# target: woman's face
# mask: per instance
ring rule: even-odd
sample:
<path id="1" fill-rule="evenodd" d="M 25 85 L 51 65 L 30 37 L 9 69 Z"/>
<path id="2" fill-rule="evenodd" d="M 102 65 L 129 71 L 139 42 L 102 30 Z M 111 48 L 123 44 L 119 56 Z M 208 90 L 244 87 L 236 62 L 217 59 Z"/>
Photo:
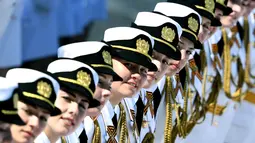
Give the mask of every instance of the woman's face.
<path id="1" fill-rule="evenodd" d="M 0 121 L 0 142 L 3 143 L 11 142 L 12 138 L 10 130 L 10 125 L 11 124 L 7 123 Z"/>
<path id="2" fill-rule="evenodd" d="M 241 16 L 244 15 L 245 11 L 244 7 L 242 5 L 243 1 L 242 3 L 242 0 L 240 0 L 235 3 L 230 2 L 232 1 L 228 1 L 228 6 L 231 7 L 233 12 L 231 13 L 227 16 L 223 16 L 221 19 L 222 26 L 226 27 L 230 27 L 234 26 L 234 25 Z"/>
<path id="3" fill-rule="evenodd" d="M 210 33 L 209 29 L 211 26 L 211 20 L 207 19 L 209 18 L 203 17 L 202 18 L 202 24 L 201 24 L 198 36 L 200 42 L 203 43 L 205 42 L 203 41 L 206 41 L 209 37 L 210 39 Z"/>
<path id="4" fill-rule="evenodd" d="M 99 101 L 101 103 L 99 107 L 89 108 L 87 110 L 87 116 L 97 116 L 102 112 L 100 112 L 104 106 L 107 101 L 109 100 L 111 93 L 111 86 L 113 79 L 112 75 L 103 74 L 99 74 L 99 82 L 94 93 L 94 95 L 93 97 Z"/>
<path id="5" fill-rule="evenodd" d="M 26 125 L 22 126 L 15 125 L 13 124 L 10 129 L 12 134 L 13 139 L 15 142 L 24 143 L 32 143 L 37 136 L 42 132 L 46 125 L 48 119 L 50 115 L 46 110 L 25 104 L 24 102 L 18 101 L 17 105 L 18 111 L 18 113 L 21 118 Z"/>
<path id="6" fill-rule="evenodd" d="M 131 97 L 135 95 L 136 93 L 140 91 L 140 90 L 143 86 L 146 80 L 147 76 L 148 69 L 140 65 L 120 59 L 113 59 L 113 68 L 116 73 L 121 77 L 122 77 L 123 81 L 114 81 L 111 86 L 112 88 L 112 90 L 111 90 L 114 95 L 122 97 Z"/>
<path id="7" fill-rule="evenodd" d="M 147 75 L 147 79 L 145 83 L 143 88 L 149 88 L 153 85 L 157 83 L 157 81 L 158 81 L 165 75 L 167 71 L 169 66 L 174 69 L 177 69 L 178 67 L 179 61 L 174 60 L 169 58 L 163 54 L 158 52 L 155 50 L 153 51 L 152 60 L 153 58 L 152 62 L 157 66 L 158 70 L 159 71 L 154 72 L 152 71 L 148 71 Z"/>
<path id="8" fill-rule="evenodd" d="M 80 94 L 68 92 L 68 90 L 64 89 L 60 89 L 59 93 L 55 102 L 55 106 L 59 108 L 62 112 L 62 114 L 55 116 L 49 118 L 48 121 L 46 128 L 47 128 L 47 132 L 49 130 L 60 136 L 64 136 L 68 135 L 74 131 L 81 123 L 85 117 L 86 115 L 86 110 L 88 109 L 89 103 L 88 99 Z"/>
<path id="9" fill-rule="evenodd" d="M 172 68 L 170 65 L 168 68 L 167 74 L 165 75 L 171 76 L 175 75 L 175 74 L 180 72 L 180 70 L 184 68 L 184 67 L 187 63 L 189 59 L 190 56 L 194 50 L 194 43 L 187 39 L 188 38 L 182 37 L 181 37 L 178 45 L 180 52 L 181 50 L 181 56 L 182 54 L 181 60 L 180 60 L 178 65 L 177 68 Z"/>

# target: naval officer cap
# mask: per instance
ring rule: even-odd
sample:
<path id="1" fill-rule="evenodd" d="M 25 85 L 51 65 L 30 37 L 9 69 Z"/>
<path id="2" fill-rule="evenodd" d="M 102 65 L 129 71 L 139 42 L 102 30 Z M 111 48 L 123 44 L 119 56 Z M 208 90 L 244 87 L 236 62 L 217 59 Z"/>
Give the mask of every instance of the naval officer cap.
<path id="1" fill-rule="evenodd" d="M 164 15 L 171 18 L 181 25 L 183 32 L 181 36 L 182 36 L 188 39 L 194 43 L 196 49 L 200 49 L 202 48 L 202 44 L 200 43 L 198 39 L 198 35 L 201 23 L 202 23 L 202 19 L 200 15 L 193 9 L 183 4 L 166 2 L 159 2 L 161 3 L 157 3 L 154 9 L 154 12 L 163 14 Z"/>
<path id="2" fill-rule="evenodd" d="M 48 111 L 49 111 L 52 116 L 61 114 L 61 112 L 54 104 L 60 87 L 59 84 L 56 79 L 55 79 L 51 76 L 49 74 L 43 73 L 42 72 L 30 69 L 22 68 L 15 68 L 8 71 L 6 77 L 7 78 L 16 82 L 19 84 L 19 92 L 20 92 L 19 96 L 19 100 L 25 103 L 33 106 L 37 106 Z"/>
<path id="3" fill-rule="evenodd" d="M 179 41 L 179 39 L 182 33 L 182 29 L 180 25 L 175 21 L 172 19 L 157 13 L 149 12 L 139 12 L 134 22 L 133 24 L 132 22 L 132 27 L 137 28 L 143 30 L 147 32 L 151 35 L 154 40 L 154 47 L 153 49 L 165 55 L 169 58 L 176 60 L 180 60 L 181 58 L 181 53 L 179 49 L 177 48 Z"/>
<path id="4" fill-rule="evenodd" d="M 19 97 L 18 88 L 18 84 L 15 82 L 11 80 L 9 80 L 3 77 L 0 77 L 0 121 L 12 124 L 20 125 L 24 125 L 25 124 L 22 120 L 18 114 L 17 104 Z"/>
<path id="5" fill-rule="evenodd" d="M 61 58 L 68 58 L 76 60 L 89 65 L 99 73 L 108 74 L 108 75 L 112 75 L 114 81 L 119 81 L 123 79 L 118 75 L 118 74 L 114 72 L 112 65 L 112 49 L 109 44 L 108 46 L 106 43 L 95 41 L 89 41 L 85 42 L 82 42 L 74 43 L 66 45 L 63 46 L 58 49 L 58 57 Z"/>
<path id="6" fill-rule="evenodd" d="M 211 25 L 214 26 L 221 26 L 221 21 L 220 23 L 219 19 L 215 18 L 215 16 L 214 11 L 215 13 L 215 8 L 216 0 L 185 0 L 181 1 L 175 0 L 168 0 L 168 2 L 172 2 L 176 3 L 185 4 L 187 6 L 191 5 L 192 6 L 193 6 L 196 11 L 202 16 L 208 18 L 210 21 L 211 19 Z"/>
<path id="7" fill-rule="evenodd" d="M 70 59 L 61 59 L 54 61 L 49 64 L 47 71 L 53 74 L 59 81 L 61 88 L 65 88 L 68 91 L 72 93 L 72 92 L 76 92 L 89 99 L 89 107 L 96 107 L 100 105 L 100 102 L 93 98 L 94 93 L 99 80 L 98 73 L 97 75 L 96 71 L 89 66 L 81 62 Z"/>
<path id="8" fill-rule="evenodd" d="M 156 66 L 152 62 L 152 55 L 154 43 L 154 41 L 150 34 L 142 30 L 136 28 L 128 27 L 113 27 L 115 28 L 110 28 L 105 31 L 104 36 L 104 41 L 111 45 L 112 46 L 113 56 L 123 59 L 127 61 L 135 63 L 139 65 L 141 65 L 149 69 L 149 71 L 156 71 L 158 70 Z"/>

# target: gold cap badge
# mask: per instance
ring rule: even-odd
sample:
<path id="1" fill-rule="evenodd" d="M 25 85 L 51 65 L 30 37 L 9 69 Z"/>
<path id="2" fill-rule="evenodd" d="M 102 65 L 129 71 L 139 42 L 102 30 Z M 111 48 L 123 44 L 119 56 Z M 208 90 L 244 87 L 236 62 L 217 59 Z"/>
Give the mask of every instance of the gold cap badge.
<path id="1" fill-rule="evenodd" d="M 80 85 L 84 87 L 88 87 L 91 83 L 91 78 L 89 74 L 88 73 L 81 70 L 81 72 L 80 70 L 77 74 L 77 80 Z"/>
<path id="2" fill-rule="evenodd" d="M 172 42 L 174 40 L 175 36 L 175 31 L 173 29 L 169 28 L 166 26 L 167 27 L 163 27 L 161 33 L 161 37 L 167 41 Z"/>
<path id="3" fill-rule="evenodd" d="M 110 65 L 112 65 L 112 59 L 110 53 L 107 51 L 103 51 L 102 54 L 105 64 L 106 63 Z"/>
<path id="4" fill-rule="evenodd" d="M 192 31 L 197 32 L 198 28 L 199 24 L 198 26 L 198 22 L 195 18 L 191 17 L 188 19 L 188 26 Z"/>
<path id="5" fill-rule="evenodd" d="M 141 53 L 146 54 L 148 54 L 149 48 L 149 43 L 145 40 L 140 38 L 140 39 L 137 40 L 136 43 L 137 50 Z"/>
<path id="6" fill-rule="evenodd" d="M 46 98 L 49 98 L 52 93 L 52 90 L 51 85 L 46 82 L 43 81 L 39 81 L 37 84 L 37 93 L 38 93 Z"/>
<path id="7" fill-rule="evenodd" d="M 209 11 L 213 13 L 214 7 L 215 9 L 215 4 L 214 0 L 205 0 L 205 8 L 209 10 Z"/>

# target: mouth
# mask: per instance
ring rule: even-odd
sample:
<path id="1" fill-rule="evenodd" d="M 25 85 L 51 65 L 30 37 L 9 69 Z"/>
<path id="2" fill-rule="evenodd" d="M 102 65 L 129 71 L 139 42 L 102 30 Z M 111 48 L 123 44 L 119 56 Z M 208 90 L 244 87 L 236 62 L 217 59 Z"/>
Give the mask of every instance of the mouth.
<path id="1" fill-rule="evenodd" d="M 179 69 L 179 65 L 177 64 L 170 64 L 170 68 L 173 70 L 175 70 Z"/>
<path id="2" fill-rule="evenodd" d="M 128 84 L 134 88 L 137 88 L 138 86 L 136 82 L 128 82 Z"/>
<path id="3" fill-rule="evenodd" d="M 30 137 L 34 138 L 35 137 L 31 131 L 27 131 L 23 130 L 22 132 L 24 133 L 26 137 L 30 138 Z"/>
<path id="4" fill-rule="evenodd" d="M 148 75 L 152 80 L 156 79 L 156 74 L 152 73 L 154 74 L 151 73 L 147 73 L 147 77 Z"/>
<path id="5" fill-rule="evenodd" d="M 63 120 L 64 120 L 66 125 L 69 126 L 74 126 L 75 125 L 74 120 L 75 119 L 64 117 L 60 118 Z"/>
<path id="6" fill-rule="evenodd" d="M 105 101 L 101 101 L 100 104 L 100 105 L 104 106 L 102 105 L 105 105 Z"/>

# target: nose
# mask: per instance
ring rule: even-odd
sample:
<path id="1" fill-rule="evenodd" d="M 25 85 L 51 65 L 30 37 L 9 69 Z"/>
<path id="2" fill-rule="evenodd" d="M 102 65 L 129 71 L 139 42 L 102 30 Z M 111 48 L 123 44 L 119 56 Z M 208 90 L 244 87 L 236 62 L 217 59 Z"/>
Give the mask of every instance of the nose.
<path id="1" fill-rule="evenodd" d="M 39 117 L 34 115 L 30 117 L 29 120 L 28 125 L 33 128 L 38 128 L 39 126 Z"/>
<path id="2" fill-rule="evenodd" d="M 176 60 L 173 60 L 172 63 L 177 65 L 181 62 L 180 61 Z"/>
<path id="3" fill-rule="evenodd" d="M 236 15 L 236 13 L 240 13 L 242 8 L 240 8 L 242 7 L 236 4 L 234 4 L 232 8 L 233 11 Z"/>
<path id="4" fill-rule="evenodd" d="M 186 59 L 186 50 L 181 50 L 181 60 L 182 60 Z"/>
<path id="5" fill-rule="evenodd" d="M 106 89 L 102 89 L 102 95 L 104 98 L 108 98 L 111 94 L 111 91 Z"/>
<path id="6" fill-rule="evenodd" d="M 73 102 L 70 103 L 68 111 L 71 115 L 75 116 L 78 115 L 79 111 L 79 107 L 78 103 L 73 101 Z"/>
<path id="7" fill-rule="evenodd" d="M 200 25 L 199 30 L 199 35 L 203 33 L 204 31 L 202 30 L 204 30 L 202 25 Z"/>
<path id="8" fill-rule="evenodd" d="M 158 69 L 158 71 L 159 73 L 162 69 L 161 65 L 162 67 L 162 63 L 158 60 L 152 60 L 153 64 L 155 64 L 157 67 Z"/>
<path id="9" fill-rule="evenodd" d="M 131 77 L 137 84 L 141 79 L 141 75 L 138 73 L 133 73 L 131 76 Z"/>

